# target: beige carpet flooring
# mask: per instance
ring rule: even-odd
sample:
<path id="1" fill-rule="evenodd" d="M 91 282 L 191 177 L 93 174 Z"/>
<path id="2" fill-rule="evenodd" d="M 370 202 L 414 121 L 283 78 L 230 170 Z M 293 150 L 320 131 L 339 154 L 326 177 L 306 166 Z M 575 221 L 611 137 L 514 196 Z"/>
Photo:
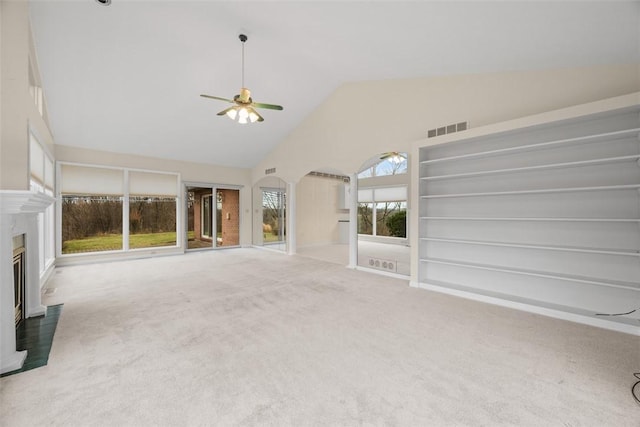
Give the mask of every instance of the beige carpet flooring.
<path id="1" fill-rule="evenodd" d="M 0 379 L 0 425 L 10 427 L 53 425 L 100 426 L 147 426 L 234 425 L 305 426 L 309 425 L 486 426 L 507 425 L 546 426 L 640 426 L 640 407 L 633 400 L 629 389 L 640 366 L 640 340 L 636 337 L 407 287 L 406 281 L 346 269 L 339 265 L 299 256 L 289 256 L 257 249 L 229 249 L 176 256 L 59 268 L 47 287 L 56 289 L 47 299 L 48 304 L 65 303 L 48 363 L 45 367 Z"/>

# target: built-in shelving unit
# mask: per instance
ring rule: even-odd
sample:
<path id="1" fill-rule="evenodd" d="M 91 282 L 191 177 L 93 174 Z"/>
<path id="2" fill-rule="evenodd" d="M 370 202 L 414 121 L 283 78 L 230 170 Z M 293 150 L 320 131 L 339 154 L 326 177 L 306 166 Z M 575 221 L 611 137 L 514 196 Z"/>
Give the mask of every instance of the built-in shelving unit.
<path id="1" fill-rule="evenodd" d="M 561 119 L 536 118 L 533 125 L 506 127 L 497 132 L 469 131 L 448 137 L 445 143 L 438 144 L 433 138 L 419 148 L 419 193 L 418 286 L 460 293 L 515 305 L 565 312 L 571 315 L 629 326 L 637 326 L 640 335 L 640 108 L 637 96 L 624 98 L 618 103 L 594 103 L 592 110 L 584 106 L 575 107 L 576 114 L 564 113 Z M 601 314 L 626 312 L 638 308 L 637 312 L 627 316 L 596 316 Z"/>

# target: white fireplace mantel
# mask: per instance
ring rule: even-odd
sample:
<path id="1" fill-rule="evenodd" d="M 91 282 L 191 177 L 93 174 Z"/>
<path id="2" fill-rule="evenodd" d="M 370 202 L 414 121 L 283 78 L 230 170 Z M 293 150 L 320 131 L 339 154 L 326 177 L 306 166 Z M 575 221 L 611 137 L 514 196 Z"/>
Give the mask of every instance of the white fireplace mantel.
<path id="1" fill-rule="evenodd" d="M 13 268 L 13 237 L 20 234 L 26 234 L 25 250 L 26 254 L 25 302 L 27 318 L 45 314 L 47 309 L 41 305 L 39 259 L 38 214 L 44 212 L 56 199 L 46 194 L 33 191 L 11 190 L 0 190 L 0 374 L 21 368 L 27 355 L 27 351 L 17 351 L 16 346 Z"/>
<path id="2" fill-rule="evenodd" d="M 10 190 L 0 190 L 0 214 L 11 214 L 42 213 L 51 204 L 56 200 L 47 194 L 32 191 Z"/>

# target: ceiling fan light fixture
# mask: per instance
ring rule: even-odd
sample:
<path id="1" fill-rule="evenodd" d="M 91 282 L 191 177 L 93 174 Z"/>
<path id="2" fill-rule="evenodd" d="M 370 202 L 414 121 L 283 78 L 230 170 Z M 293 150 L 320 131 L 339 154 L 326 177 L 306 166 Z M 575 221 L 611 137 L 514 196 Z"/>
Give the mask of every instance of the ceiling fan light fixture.
<path id="1" fill-rule="evenodd" d="M 250 122 L 253 123 L 257 121 L 258 121 L 259 117 L 256 112 L 252 111 L 250 111 L 248 117 Z"/>
<path id="2" fill-rule="evenodd" d="M 236 109 L 230 109 L 226 114 L 230 119 L 235 121 L 236 118 L 238 113 L 237 113 Z"/>
<path id="3" fill-rule="evenodd" d="M 247 40 L 247 36 L 241 33 L 239 37 L 242 44 L 242 86 L 240 92 L 231 99 L 215 96 L 203 94 L 199 95 L 202 97 L 213 99 L 230 103 L 235 105 L 217 113 L 218 117 L 225 115 L 231 119 L 241 124 L 261 122 L 265 119 L 253 108 L 262 108 L 274 110 L 283 110 L 283 107 L 279 105 L 254 102 L 251 97 L 251 93 L 249 89 L 244 86 L 244 44 Z"/>

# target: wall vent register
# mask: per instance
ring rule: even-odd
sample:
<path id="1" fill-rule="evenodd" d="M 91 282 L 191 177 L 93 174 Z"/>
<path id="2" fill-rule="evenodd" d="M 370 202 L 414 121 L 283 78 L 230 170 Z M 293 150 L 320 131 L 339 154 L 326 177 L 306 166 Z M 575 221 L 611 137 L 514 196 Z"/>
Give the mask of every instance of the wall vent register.
<path id="1" fill-rule="evenodd" d="M 468 122 L 464 121 L 466 122 L 461 122 L 428 130 L 427 133 L 427 138 L 431 138 L 447 134 L 463 131 L 468 129 Z"/>

